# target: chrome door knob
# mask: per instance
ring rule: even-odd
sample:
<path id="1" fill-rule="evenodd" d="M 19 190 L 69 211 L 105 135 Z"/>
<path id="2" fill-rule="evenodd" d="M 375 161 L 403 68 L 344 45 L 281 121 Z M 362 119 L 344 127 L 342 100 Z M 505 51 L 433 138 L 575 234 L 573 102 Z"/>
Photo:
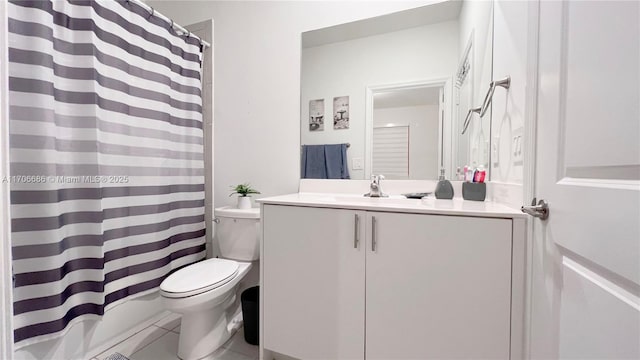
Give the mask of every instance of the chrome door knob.
<path id="1" fill-rule="evenodd" d="M 548 203 L 542 199 L 538 201 L 535 197 L 530 206 L 522 206 L 521 209 L 522 212 L 527 214 L 541 219 L 542 220 L 546 220 L 549 216 L 549 210 Z"/>

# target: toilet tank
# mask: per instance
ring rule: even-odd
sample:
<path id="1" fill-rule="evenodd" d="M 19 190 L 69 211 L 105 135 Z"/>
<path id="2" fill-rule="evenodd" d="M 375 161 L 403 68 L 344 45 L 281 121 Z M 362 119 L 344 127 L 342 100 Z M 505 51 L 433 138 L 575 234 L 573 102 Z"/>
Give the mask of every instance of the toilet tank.
<path id="1" fill-rule="evenodd" d="M 215 225 L 216 231 L 215 237 L 219 245 L 222 258 L 244 261 L 253 261 L 259 259 L 260 214 L 260 208 L 240 209 L 230 207 L 214 208 L 214 217 L 220 221 Z"/>

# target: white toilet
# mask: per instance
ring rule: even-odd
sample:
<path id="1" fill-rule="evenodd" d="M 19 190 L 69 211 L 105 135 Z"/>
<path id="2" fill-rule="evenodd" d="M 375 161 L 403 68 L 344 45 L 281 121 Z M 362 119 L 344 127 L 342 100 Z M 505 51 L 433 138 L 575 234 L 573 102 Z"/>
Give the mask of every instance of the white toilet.
<path id="1" fill-rule="evenodd" d="M 216 239 L 219 245 L 222 258 L 208 259 L 185 267 L 172 274 L 161 283 L 160 288 L 163 303 L 166 309 L 182 315 L 178 352 L 178 357 L 184 360 L 200 359 L 212 353 L 229 339 L 238 326 L 233 321 L 239 310 L 239 303 L 237 294 L 238 284 L 251 268 L 251 261 L 259 260 L 259 226 L 260 214 L 258 208 L 242 209 L 224 207 L 215 209 L 214 216 L 220 221 L 216 226 Z"/>

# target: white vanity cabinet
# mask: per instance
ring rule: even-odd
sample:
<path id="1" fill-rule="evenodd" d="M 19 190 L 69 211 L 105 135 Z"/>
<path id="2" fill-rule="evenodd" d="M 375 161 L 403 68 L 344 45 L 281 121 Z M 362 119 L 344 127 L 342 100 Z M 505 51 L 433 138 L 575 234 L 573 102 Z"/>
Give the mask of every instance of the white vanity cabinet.
<path id="1" fill-rule="evenodd" d="M 367 245 L 364 251 L 366 259 L 366 303 L 365 308 L 366 338 L 365 359 L 449 359 L 453 358 L 496 359 L 509 359 L 511 282 L 511 220 L 452 216 L 373 212 L 367 212 Z"/>
<path id="2" fill-rule="evenodd" d="M 512 218 L 455 216 L 281 205 L 264 203 L 263 207 L 262 290 L 262 345 L 265 349 L 299 359 L 429 359 L 462 358 L 505 359 L 510 357 L 512 310 Z"/>
<path id="3" fill-rule="evenodd" d="M 267 349 L 301 359 L 360 359 L 364 358 L 365 312 L 364 211 L 269 205 L 264 205 L 262 216 L 263 223 L 262 284 L 262 317 L 264 344 Z M 358 227 L 361 240 L 356 249 L 354 243 L 356 215 L 362 220 Z"/>

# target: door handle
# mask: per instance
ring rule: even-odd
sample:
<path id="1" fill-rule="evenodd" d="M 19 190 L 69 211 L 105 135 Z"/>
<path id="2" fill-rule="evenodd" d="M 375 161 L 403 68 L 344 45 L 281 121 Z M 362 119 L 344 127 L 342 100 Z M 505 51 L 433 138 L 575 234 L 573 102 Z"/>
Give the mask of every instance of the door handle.
<path id="1" fill-rule="evenodd" d="M 354 232 L 354 248 L 358 249 L 359 239 L 359 221 L 360 223 L 359 215 L 357 214 L 355 214 L 355 218 L 354 225 L 355 223 Z"/>
<path id="2" fill-rule="evenodd" d="M 535 197 L 530 206 L 522 206 L 521 209 L 522 212 L 527 214 L 541 219 L 542 220 L 546 220 L 549 216 L 549 210 L 548 203 L 542 199 L 538 201 Z"/>
<path id="3" fill-rule="evenodd" d="M 377 241 L 376 237 L 377 237 L 376 231 L 376 227 L 377 221 L 375 217 L 376 216 L 372 216 L 372 251 L 375 252 L 376 250 Z"/>

